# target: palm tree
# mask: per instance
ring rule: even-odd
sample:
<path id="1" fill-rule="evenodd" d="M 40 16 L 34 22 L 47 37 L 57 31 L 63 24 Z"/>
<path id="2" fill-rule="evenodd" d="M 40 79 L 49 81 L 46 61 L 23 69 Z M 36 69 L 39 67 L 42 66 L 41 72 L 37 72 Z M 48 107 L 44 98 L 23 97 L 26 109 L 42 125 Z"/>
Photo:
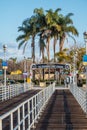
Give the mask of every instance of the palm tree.
<path id="1" fill-rule="evenodd" d="M 22 23 L 22 26 L 20 26 L 18 27 L 18 32 L 22 32 L 22 34 L 18 36 L 16 39 L 17 42 L 19 42 L 18 49 L 20 49 L 20 47 L 24 45 L 23 52 L 25 51 L 25 48 L 27 44 L 29 39 L 30 39 L 30 33 L 29 33 L 30 26 L 28 25 L 28 19 L 26 20 Z M 20 42 L 19 42 L 20 41 Z"/>
<path id="2" fill-rule="evenodd" d="M 31 18 L 25 20 L 22 25 L 23 26 L 19 27 L 19 30 L 17 30 L 23 32 L 23 34 L 19 36 L 18 35 L 17 41 L 21 41 L 19 44 L 18 48 L 20 48 L 23 44 L 24 46 L 24 51 L 25 49 L 25 48 L 29 40 L 31 40 L 32 54 L 33 63 L 35 63 L 35 37 L 38 31 L 37 18 L 36 16 L 32 16 Z M 33 69 L 33 80 L 35 80 L 35 72 Z"/>
<path id="3" fill-rule="evenodd" d="M 38 25 L 38 31 L 39 41 L 40 55 L 42 54 L 42 59 L 44 64 L 44 51 L 46 46 L 45 45 L 45 38 L 43 34 L 44 31 L 46 27 L 45 24 L 46 26 L 45 17 L 44 10 L 42 8 L 38 9 L 36 8 L 34 11 L 35 16 L 36 14 Z"/>
<path id="4" fill-rule="evenodd" d="M 18 29 L 19 33 L 20 31 L 24 34 L 18 36 L 16 40 L 18 41 L 16 42 L 20 41 L 18 48 L 20 49 L 21 46 L 24 45 L 24 49 L 23 53 L 25 50 L 25 48 L 29 40 L 31 40 L 32 54 L 33 63 L 35 63 L 35 37 L 38 31 L 37 22 L 37 17 L 36 16 L 32 16 L 31 18 L 24 20 L 22 26 L 21 25 Z"/>
<path id="5" fill-rule="evenodd" d="M 59 50 L 62 51 L 63 50 L 63 46 L 66 38 L 66 36 L 72 37 L 75 42 L 74 36 L 73 38 L 72 34 L 73 35 L 78 36 L 78 32 L 76 28 L 73 26 L 73 22 L 71 18 L 70 18 L 73 14 L 72 13 L 68 13 L 66 16 L 60 15 L 59 20 L 59 24 L 61 27 L 61 31 L 59 33 L 59 48 L 60 46 Z M 72 35 L 69 34 L 71 33 Z"/>
<path id="6" fill-rule="evenodd" d="M 44 15 L 43 19 L 44 17 L 43 21 L 45 22 L 42 23 L 42 27 L 41 34 L 42 32 L 42 37 L 44 37 L 44 40 L 45 38 L 47 44 L 46 45 L 48 59 L 48 63 L 50 60 L 50 40 L 52 37 L 52 32 L 55 27 L 57 31 L 59 30 L 60 32 L 60 28 L 59 25 L 56 24 L 56 20 L 58 19 L 57 16 L 58 18 L 57 13 L 59 10 L 58 8 L 54 13 L 52 9 L 51 9 L 46 11 L 46 15 Z"/>
<path id="7" fill-rule="evenodd" d="M 44 54 L 46 45 L 45 44 L 44 39 L 41 35 L 39 41 L 40 54 L 41 56 L 42 54 L 42 61 L 44 64 Z"/>
<path id="8" fill-rule="evenodd" d="M 46 42 L 49 42 L 50 39 L 50 31 L 48 27 L 48 23 L 47 22 L 46 16 L 43 9 L 42 8 L 38 9 L 36 8 L 34 11 L 34 12 L 38 18 L 38 25 L 39 25 L 39 36 L 40 38 L 39 39 L 41 39 L 38 41 L 43 40 L 45 44 L 45 40 Z M 48 56 L 48 61 L 49 61 L 49 54 L 48 51 L 49 51 L 49 46 L 48 45 L 46 47 L 47 48 L 47 56 Z M 42 47 L 40 46 L 40 47 Z M 40 45 L 40 44 L 39 45 Z"/>
<path id="9" fill-rule="evenodd" d="M 46 18 L 45 16 L 46 21 L 47 31 L 46 29 L 44 33 L 46 37 L 46 39 L 47 47 L 46 45 L 47 50 L 48 62 L 50 61 L 50 40 L 52 37 L 52 29 L 51 31 L 52 27 L 53 25 L 54 27 L 54 21 L 52 15 L 53 17 L 53 11 L 54 10 L 50 9 L 46 11 L 47 13 L 46 14 Z"/>
<path id="10" fill-rule="evenodd" d="M 59 14 L 58 14 L 60 10 L 61 12 L 61 9 L 59 8 L 57 9 L 53 12 L 51 12 L 52 14 L 52 18 L 54 22 L 51 28 L 52 32 L 52 36 L 54 39 L 53 47 L 54 57 L 54 61 L 55 63 L 55 58 L 56 46 L 58 38 L 59 32 L 60 30 L 61 32 L 61 26 L 59 24 Z"/>
<path id="11" fill-rule="evenodd" d="M 44 51 L 46 46 L 44 40 L 42 36 L 42 34 L 40 34 L 39 44 L 40 52 L 40 56 L 42 53 L 42 63 L 44 63 Z M 44 67 L 42 70 L 43 78 L 44 81 Z"/>
<path id="12" fill-rule="evenodd" d="M 32 46 L 32 53 L 33 63 L 35 63 L 35 37 L 37 33 L 37 28 L 38 30 L 36 23 L 37 25 L 37 20 L 36 16 L 35 16 L 31 17 L 31 18 L 29 22 L 30 24 L 30 31 L 32 39 L 31 48 Z"/>

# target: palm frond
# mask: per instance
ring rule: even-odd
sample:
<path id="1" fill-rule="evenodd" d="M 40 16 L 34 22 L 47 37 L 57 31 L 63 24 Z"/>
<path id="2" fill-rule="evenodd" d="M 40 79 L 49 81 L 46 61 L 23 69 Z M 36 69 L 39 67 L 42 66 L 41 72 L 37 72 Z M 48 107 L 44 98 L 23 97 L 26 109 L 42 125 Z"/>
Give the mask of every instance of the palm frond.
<path id="1" fill-rule="evenodd" d="M 28 42 L 27 41 L 24 45 L 23 51 L 23 55 L 25 52 L 26 46 Z"/>
<path id="2" fill-rule="evenodd" d="M 74 15 L 73 13 L 69 13 L 65 16 L 69 18 L 70 17 Z"/>
<path id="3" fill-rule="evenodd" d="M 57 8 L 55 11 L 55 13 L 59 13 L 57 12 L 61 11 L 61 8 Z"/>
<path id="4" fill-rule="evenodd" d="M 17 42 L 23 39 L 25 39 L 25 35 L 21 35 L 17 37 L 16 40 Z"/>
<path id="5" fill-rule="evenodd" d="M 67 32 L 70 32 L 74 35 L 78 36 L 79 34 L 77 30 L 74 26 L 68 26 L 67 28 Z"/>
<path id="6" fill-rule="evenodd" d="M 18 48 L 19 50 L 20 48 L 25 42 L 25 40 L 23 40 L 19 43 Z"/>

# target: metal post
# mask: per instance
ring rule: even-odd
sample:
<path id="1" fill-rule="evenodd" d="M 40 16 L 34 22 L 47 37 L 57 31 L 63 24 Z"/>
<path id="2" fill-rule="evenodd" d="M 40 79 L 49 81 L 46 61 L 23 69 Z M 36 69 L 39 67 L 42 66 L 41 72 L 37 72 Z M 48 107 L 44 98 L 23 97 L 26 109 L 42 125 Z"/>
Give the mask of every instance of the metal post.
<path id="1" fill-rule="evenodd" d="M 25 130 L 25 112 L 24 103 L 22 107 L 23 108 L 22 113 L 23 111 L 23 130 Z"/>
<path id="2" fill-rule="evenodd" d="M 85 42 L 86 52 L 86 56 L 87 54 L 87 32 L 85 32 L 83 33 Z M 87 87 L 87 65 L 85 66 L 86 70 L 86 89 Z"/>
<path id="3" fill-rule="evenodd" d="M 3 45 L 4 57 L 4 62 L 6 62 L 6 52 L 7 46 L 5 45 Z M 6 86 L 6 68 L 7 70 L 6 66 L 3 67 L 4 71 L 4 86 Z"/>
<path id="4" fill-rule="evenodd" d="M 77 84 L 77 78 L 76 73 L 77 75 L 77 68 L 76 70 L 77 65 L 76 67 L 76 61 L 77 51 L 75 51 L 74 58 L 74 84 L 78 85 Z"/>
<path id="5" fill-rule="evenodd" d="M 12 112 L 10 116 L 12 117 L 10 117 L 11 119 L 10 118 L 11 123 L 10 124 L 11 130 L 13 130 L 13 114 Z"/>
<path id="6" fill-rule="evenodd" d="M 86 52 L 86 56 L 87 54 L 87 32 L 85 32 L 83 33 L 85 42 Z M 86 70 L 86 96 L 87 94 L 87 65 L 85 66 Z M 87 95 L 86 97 L 86 118 L 87 116 Z"/>
<path id="7" fill-rule="evenodd" d="M 18 108 L 18 130 L 20 130 L 20 108 Z"/>
<path id="8" fill-rule="evenodd" d="M 0 119 L 0 130 L 2 130 L 2 119 Z"/>
<path id="9" fill-rule="evenodd" d="M 26 91 L 26 58 L 24 56 L 24 91 Z"/>

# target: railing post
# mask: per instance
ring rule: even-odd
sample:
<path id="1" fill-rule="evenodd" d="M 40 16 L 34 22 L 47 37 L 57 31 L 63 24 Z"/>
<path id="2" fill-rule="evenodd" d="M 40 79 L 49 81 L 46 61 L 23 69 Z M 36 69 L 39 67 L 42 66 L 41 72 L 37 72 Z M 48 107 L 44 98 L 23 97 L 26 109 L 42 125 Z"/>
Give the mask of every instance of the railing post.
<path id="1" fill-rule="evenodd" d="M 36 95 L 35 98 L 35 118 L 37 113 L 36 112 Z"/>
<path id="2" fill-rule="evenodd" d="M 0 119 L 0 130 L 2 130 L 2 119 Z"/>
<path id="3" fill-rule="evenodd" d="M 18 108 L 18 130 L 20 130 L 20 108 Z"/>
<path id="4" fill-rule="evenodd" d="M 86 92 L 86 119 L 87 117 L 87 90 Z"/>
<path id="5" fill-rule="evenodd" d="M 9 86 L 7 86 L 8 90 L 7 88 L 7 97 L 9 100 Z"/>
<path id="6" fill-rule="evenodd" d="M 2 95 L 2 102 L 3 100 L 3 85 L 2 87 L 1 93 Z"/>
<path id="7" fill-rule="evenodd" d="M 35 127 L 35 125 L 34 122 L 35 124 L 34 119 L 34 108 L 35 110 L 34 106 L 33 102 L 34 103 L 33 101 L 35 97 L 33 97 L 32 100 L 32 121 L 33 125 L 32 127 L 34 130 Z"/>
<path id="8" fill-rule="evenodd" d="M 10 99 L 11 99 L 11 86 L 8 86 L 10 87 L 9 93 L 10 97 L 9 95 Z"/>
<path id="9" fill-rule="evenodd" d="M 39 119 L 39 93 L 37 96 L 37 101 L 38 105 L 37 106 L 38 117 Z"/>
<path id="10" fill-rule="evenodd" d="M 11 125 L 10 123 L 11 130 L 13 130 L 13 113 L 11 113 L 11 117 L 10 121 L 11 119 Z"/>
<path id="11" fill-rule="evenodd" d="M 23 130 L 25 130 L 25 115 L 24 104 L 23 104 L 22 108 L 23 106 Z"/>
<path id="12" fill-rule="evenodd" d="M 30 99 L 28 102 L 28 129 L 30 130 Z"/>
<path id="13" fill-rule="evenodd" d="M 4 91 L 5 97 L 5 101 L 6 99 L 6 87 L 8 86 L 3 86 L 5 87 Z"/>

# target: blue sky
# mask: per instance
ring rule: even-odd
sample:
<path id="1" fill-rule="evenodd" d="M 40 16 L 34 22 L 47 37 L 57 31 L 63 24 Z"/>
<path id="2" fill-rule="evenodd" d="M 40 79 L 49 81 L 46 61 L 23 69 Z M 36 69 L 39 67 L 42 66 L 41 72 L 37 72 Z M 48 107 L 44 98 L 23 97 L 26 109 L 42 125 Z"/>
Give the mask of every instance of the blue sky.
<path id="1" fill-rule="evenodd" d="M 29 57 L 31 57 L 31 54 L 30 43 L 27 47 L 26 52 L 23 56 L 22 51 L 22 47 L 19 51 L 18 48 L 18 44 L 16 41 L 16 39 L 19 34 L 17 31 L 18 31 L 18 26 L 20 26 L 21 25 L 23 20 L 30 17 L 33 13 L 33 11 L 35 8 L 39 8 L 41 7 L 45 10 L 51 9 L 56 10 L 54 9 L 60 8 L 62 9 L 61 13 L 65 15 L 68 13 L 74 13 L 74 16 L 72 16 L 73 21 L 76 28 L 77 28 L 79 32 L 79 36 L 80 37 L 76 38 L 77 42 L 82 44 L 84 43 L 83 36 L 83 32 L 86 31 L 87 31 L 87 0 L 0 0 L 0 58 L 3 58 L 3 44 L 7 44 L 7 58 L 12 57 L 18 57 L 18 59 L 20 59 L 24 57 L 24 56 Z M 38 50 L 38 45 L 36 49 L 37 51 L 37 52 L 36 56 L 39 57 Z M 72 43 L 72 41 L 73 40 L 69 39 L 69 42 Z"/>

